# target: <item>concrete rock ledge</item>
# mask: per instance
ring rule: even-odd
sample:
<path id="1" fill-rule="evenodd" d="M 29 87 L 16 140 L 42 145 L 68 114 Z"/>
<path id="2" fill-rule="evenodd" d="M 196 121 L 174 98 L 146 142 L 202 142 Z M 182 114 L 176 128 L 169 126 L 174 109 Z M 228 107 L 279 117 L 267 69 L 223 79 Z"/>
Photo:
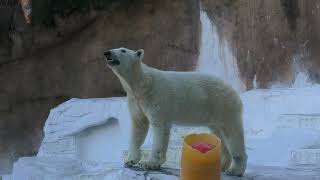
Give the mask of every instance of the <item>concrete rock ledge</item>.
<path id="1" fill-rule="evenodd" d="M 206 128 L 196 127 L 172 127 L 166 163 L 160 171 L 142 171 L 136 168 L 127 170 L 123 166 L 123 160 L 127 155 L 128 141 L 130 126 L 130 118 L 125 98 L 102 98 L 100 99 L 72 99 L 51 110 L 44 129 L 45 135 L 37 157 L 28 157 L 20 158 L 15 164 L 11 175 L 2 176 L 2 180 L 131 180 L 179 180 L 180 154 L 183 138 L 188 133 L 207 132 Z M 319 143 L 320 135 L 319 126 L 320 121 L 319 100 L 313 100 L 319 98 L 319 88 L 311 89 L 269 90 L 265 91 L 257 90 L 244 93 L 241 96 L 245 107 L 244 120 L 247 144 L 248 162 L 248 167 L 244 177 L 238 177 L 222 176 L 221 180 L 320 180 L 320 165 L 319 157 L 320 147 Z M 150 151 L 152 132 L 151 128 L 145 142 L 142 147 L 143 155 L 142 159 L 145 159 Z"/>
<path id="2" fill-rule="evenodd" d="M 5 180 L 179 180 L 179 170 L 176 169 L 164 168 L 158 171 L 144 171 L 136 167 L 128 169 L 129 168 L 123 168 L 122 164 L 83 162 L 76 160 L 65 158 L 35 157 L 27 157 L 19 159 L 14 165 L 13 174 L 2 178 Z M 263 166 L 249 165 L 244 177 L 234 177 L 222 175 L 221 180 L 303 180 L 313 180 L 320 179 L 320 167 L 310 166 L 306 165 L 302 166 L 297 166 L 285 168 L 277 167 Z"/>

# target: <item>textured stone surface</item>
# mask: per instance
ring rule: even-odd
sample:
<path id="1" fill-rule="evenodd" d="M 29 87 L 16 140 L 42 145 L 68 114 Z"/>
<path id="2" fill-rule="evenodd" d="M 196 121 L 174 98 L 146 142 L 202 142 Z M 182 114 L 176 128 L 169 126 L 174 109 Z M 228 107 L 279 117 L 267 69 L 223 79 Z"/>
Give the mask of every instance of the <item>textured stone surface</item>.
<path id="1" fill-rule="evenodd" d="M 43 157 L 41 156 L 52 157 L 50 156 L 76 158 L 81 160 L 102 162 L 121 161 L 127 156 L 126 145 L 128 141 L 130 125 L 130 119 L 125 98 L 103 98 L 99 99 L 72 99 L 60 105 L 56 108 L 51 110 L 44 129 L 45 135 L 41 146 L 39 150 L 38 156 Z M 188 134 L 194 132 L 209 132 L 207 128 L 197 127 L 179 127 L 175 126 L 171 131 L 171 136 L 169 146 L 167 162 L 163 166 L 173 168 L 179 168 L 180 157 L 183 138 Z M 146 140 L 143 146 L 143 159 L 146 159 L 151 149 L 151 138 L 152 132 L 150 131 Z M 112 121 L 119 125 L 119 129 L 116 127 L 106 128 L 112 126 Z M 119 155 L 113 151 L 126 150 Z M 118 129 L 113 131 L 114 128 Z"/>
<path id="2" fill-rule="evenodd" d="M 126 169 L 120 165 L 114 164 L 108 164 L 80 163 L 79 161 L 63 158 L 48 158 L 30 157 L 28 158 L 22 158 L 17 162 L 15 163 L 13 173 L 11 176 L 6 176 L 6 180 L 12 179 L 13 180 L 77 180 L 131 180 L 179 180 L 179 170 L 164 168 L 158 171 L 142 171 L 138 168 Z M 291 180 L 295 179 L 314 180 L 320 178 L 320 172 L 319 168 L 305 165 L 306 166 L 299 166 L 287 168 L 262 166 L 257 166 L 249 165 L 245 174 L 244 177 L 235 177 L 227 176 L 222 174 L 221 180 Z"/>
<path id="3" fill-rule="evenodd" d="M 307 129 L 320 130 L 320 114 L 284 114 L 279 117 L 278 127 L 281 128 L 302 128 Z"/>
<path id="4" fill-rule="evenodd" d="M 111 12 L 105 12 L 97 14 L 87 14 L 62 21 L 58 19 L 58 26 L 51 30 L 46 27 L 28 27 L 26 31 L 20 32 L 19 28 L 15 29 L 16 33 L 12 38 L 16 58 L 0 65 L 0 154 L 6 153 L 7 161 L 12 161 L 21 156 L 33 155 L 37 152 L 43 136 L 42 129 L 50 109 L 62 102 L 74 97 L 81 98 L 90 98 L 116 96 L 124 96 L 125 94 L 114 74 L 106 66 L 102 54 L 105 49 L 123 46 L 133 49 L 145 48 L 145 63 L 162 69 L 183 70 L 193 70 L 196 64 L 199 50 L 199 6 L 197 1 L 191 0 L 181 0 L 173 2 L 169 0 L 158 2 L 146 0 L 130 3 L 126 6 L 119 6 Z M 9 35 L 5 33 L 7 40 Z"/>
<path id="5" fill-rule="evenodd" d="M 113 159 L 118 159 L 112 155 L 112 149 L 114 148 L 118 150 L 123 149 L 122 142 L 123 144 L 125 138 L 122 136 L 128 136 L 128 131 L 130 124 L 128 111 L 126 106 L 126 102 L 124 98 L 110 98 L 104 99 L 72 99 L 60 105 L 51 111 L 44 127 L 45 136 L 39 151 L 38 156 L 53 156 L 77 158 L 84 160 L 89 160 L 92 158 L 103 160 L 104 159 L 109 162 Z M 96 152 L 90 152 L 90 148 L 84 146 L 88 146 Z M 94 148 L 94 145 L 99 145 L 99 147 Z M 114 146 L 120 142 L 119 146 Z M 112 129 L 108 129 L 109 125 Z M 120 154 L 118 158 L 122 158 Z M 118 141 L 114 143 L 111 141 Z M 92 145 L 88 145 L 92 142 Z M 110 152 L 111 156 L 108 155 Z"/>
<path id="6" fill-rule="evenodd" d="M 298 71 L 304 71 L 308 73 L 312 81 L 319 82 L 320 78 L 319 73 L 319 43 L 320 37 L 317 32 L 319 31 L 320 25 L 318 20 L 320 16 L 319 8 L 320 4 L 317 0 L 306 1 L 296 0 L 231 0 L 226 1 L 222 0 L 215 1 L 207 0 L 201 0 L 203 9 L 207 12 L 213 23 L 218 27 L 218 31 L 222 38 L 226 38 L 233 48 L 233 52 L 238 61 L 238 65 L 241 76 L 246 85 L 247 89 L 252 89 L 254 86 L 253 81 L 256 80 L 258 87 L 266 88 L 272 86 L 272 84 L 280 82 L 288 86 L 293 83 Z"/>
<path id="7" fill-rule="evenodd" d="M 76 180 L 80 179 L 97 180 L 114 179 L 118 180 L 137 179 L 161 179 L 178 180 L 180 153 L 183 136 L 193 132 L 208 132 L 207 128 L 176 127 L 172 129 L 166 163 L 162 171 L 143 172 L 139 168 L 123 169 L 123 159 L 126 154 L 130 125 L 130 120 L 126 104 L 125 98 L 102 98 L 100 99 L 72 99 L 52 109 L 45 126 L 45 136 L 37 157 L 30 157 L 22 158 L 15 163 L 12 178 L 19 180 L 23 177 L 28 180 L 41 179 L 67 179 Z M 277 180 L 302 179 L 311 180 L 320 178 L 319 163 L 319 144 L 320 132 L 316 129 L 312 129 L 303 123 L 309 123 L 309 118 L 317 115 L 319 111 L 316 102 L 310 105 L 309 101 L 318 99 L 319 86 L 301 89 L 283 89 L 264 91 L 258 90 L 245 93 L 241 95 L 246 113 L 244 117 L 246 134 L 248 159 L 248 167 L 244 178 L 238 178 L 223 176 L 222 180 L 234 180 L 238 179 L 247 180 Z M 142 148 L 144 152 L 144 159 L 150 150 L 152 130 L 151 129 Z M 301 126 L 289 126 L 291 121 L 282 121 L 287 116 L 300 122 Z M 262 116 L 270 121 L 266 124 L 262 124 Z M 305 108 L 296 107 L 297 103 Z M 261 118 L 253 121 L 257 115 Z M 291 112 L 297 112 L 298 117 Z M 251 108 L 254 104 L 255 108 Z"/>

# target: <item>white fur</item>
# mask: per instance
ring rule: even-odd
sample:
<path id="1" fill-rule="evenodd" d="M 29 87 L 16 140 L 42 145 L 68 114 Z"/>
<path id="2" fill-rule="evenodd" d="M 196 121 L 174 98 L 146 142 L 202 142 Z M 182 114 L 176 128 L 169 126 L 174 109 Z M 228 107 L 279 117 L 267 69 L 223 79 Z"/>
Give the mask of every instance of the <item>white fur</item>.
<path id="1" fill-rule="evenodd" d="M 150 67 L 141 62 L 144 54 L 143 50 L 134 51 L 123 48 L 110 50 L 114 56 L 120 61 L 120 65 L 110 67 L 120 80 L 123 87 L 127 93 L 129 109 L 132 117 L 133 125 L 129 153 L 129 157 L 126 162 L 126 166 L 131 166 L 139 162 L 140 166 L 146 169 L 158 169 L 165 161 L 166 154 L 169 138 L 171 124 L 195 126 L 208 126 L 222 141 L 222 167 L 227 174 L 239 176 L 243 175 L 246 167 L 247 158 L 245 150 L 242 120 L 242 104 L 238 95 L 231 87 L 214 77 L 194 72 L 184 72 L 162 71 Z M 144 141 L 150 124 L 154 131 L 152 152 L 147 162 L 140 162 L 140 148 Z M 126 53 L 120 51 L 124 49 Z"/>

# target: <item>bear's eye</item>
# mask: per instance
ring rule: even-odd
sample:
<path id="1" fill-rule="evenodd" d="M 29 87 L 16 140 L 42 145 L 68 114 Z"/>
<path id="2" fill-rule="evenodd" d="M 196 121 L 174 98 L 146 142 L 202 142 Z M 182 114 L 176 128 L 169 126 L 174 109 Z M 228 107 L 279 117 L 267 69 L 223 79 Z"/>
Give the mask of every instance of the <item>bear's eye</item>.
<path id="1" fill-rule="evenodd" d="M 126 53 L 126 50 L 122 49 L 121 51 L 122 53 Z"/>

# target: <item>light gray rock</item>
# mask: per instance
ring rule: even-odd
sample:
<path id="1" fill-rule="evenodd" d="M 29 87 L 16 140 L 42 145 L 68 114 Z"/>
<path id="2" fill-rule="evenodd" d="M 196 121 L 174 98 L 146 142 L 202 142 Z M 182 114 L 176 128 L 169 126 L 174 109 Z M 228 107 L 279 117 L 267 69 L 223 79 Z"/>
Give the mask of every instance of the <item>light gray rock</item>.
<path id="1" fill-rule="evenodd" d="M 127 146 L 131 123 L 125 98 L 105 98 L 103 99 L 72 99 L 51 110 L 45 125 L 45 136 L 37 157 L 22 158 L 15 163 L 12 176 L 5 176 L 9 180 L 35 180 L 39 179 L 48 180 L 58 179 L 83 180 L 125 180 L 130 179 L 155 180 L 160 179 L 179 180 L 179 170 L 180 166 L 181 148 L 184 136 L 191 133 L 208 132 L 208 129 L 201 127 L 176 127 L 172 128 L 166 163 L 161 171 L 152 171 L 148 172 L 137 169 L 123 169 L 123 160 L 127 153 Z M 305 180 L 320 179 L 319 151 L 320 147 L 319 143 L 320 135 L 318 127 L 318 116 L 320 112 L 318 107 L 311 106 L 306 102 L 318 97 L 319 88 L 314 89 L 297 89 L 271 90 L 267 91 L 259 90 L 247 92 L 241 95 L 244 103 L 245 112 L 244 117 L 246 135 L 248 159 L 249 163 L 245 176 L 241 178 L 222 176 L 222 180 L 284 180 L 301 179 Z M 143 152 L 143 159 L 145 159 L 150 151 L 152 129 L 151 129 L 142 148 Z M 296 107 L 297 102 L 303 107 Z"/>
<path id="2" fill-rule="evenodd" d="M 179 170 L 175 169 L 163 168 L 158 171 L 143 171 L 137 168 L 128 169 L 119 164 L 85 163 L 76 160 L 57 158 L 51 158 L 47 157 L 43 158 L 35 157 L 30 157 L 26 158 L 23 158 L 14 164 L 14 170 L 12 176 L 12 180 L 179 180 Z M 221 180 L 294 180 L 298 179 L 309 180 L 315 180 L 320 178 L 320 167 L 308 166 L 293 166 L 288 168 L 249 165 L 244 177 L 232 177 L 221 174 Z M 6 180 L 11 180 L 8 175 Z"/>
<path id="3" fill-rule="evenodd" d="M 127 142 L 128 132 L 130 125 L 128 110 L 127 110 L 125 98 L 108 98 L 104 99 L 72 99 L 60 105 L 56 108 L 51 110 L 44 129 L 45 135 L 37 156 L 40 157 L 65 157 L 87 161 L 108 162 L 120 161 L 122 158 L 122 151 L 125 147 L 125 142 Z"/>

